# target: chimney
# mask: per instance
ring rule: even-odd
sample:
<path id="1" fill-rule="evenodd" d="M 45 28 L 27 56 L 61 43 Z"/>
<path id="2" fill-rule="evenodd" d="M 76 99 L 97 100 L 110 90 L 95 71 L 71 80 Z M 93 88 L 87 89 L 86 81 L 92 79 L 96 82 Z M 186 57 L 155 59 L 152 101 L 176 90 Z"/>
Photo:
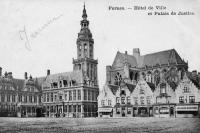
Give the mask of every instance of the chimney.
<path id="1" fill-rule="evenodd" d="M 111 70 L 112 70 L 111 66 L 106 66 L 106 82 L 109 84 L 111 84 Z"/>
<path id="2" fill-rule="evenodd" d="M 24 74 L 24 79 L 28 79 L 28 76 L 26 75 L 28 75 L 26 71 Z"/>
<path id="3" fill-rule="evenodd" d="M 2 76 L 2 67 L 0 67 L 0 76 Z"/>
<path id="4" fill-rule="evenodd" d="M 8 72 L 7 77 L 10 79 L 12 79 L 12 72 Z"/>
<path id="5" fill-rule="evenodd" d="M 192 77 L 196 77 L 197 75 L 197 70 L 193 70 L 192 73 Z"/>
<path id="6" fill-rule="evenodd" d="M 47 76 L 51 75 L 50 74 L 50 69 L 48 69 L 47 72 Z"/>
<path id="7" fill-rule="evenodd" d="M 136 59 L 138 63 L 138 61 L 140 56 L 140 52 L 139 48 L 134 48 L 133 51 L 133 55 Z"/>
<path id="8" fill-rule="evenodd" d="M 7 70 L 4 75 L 5 78 L 7 78 L 8 74 L 7 75 Z"/>

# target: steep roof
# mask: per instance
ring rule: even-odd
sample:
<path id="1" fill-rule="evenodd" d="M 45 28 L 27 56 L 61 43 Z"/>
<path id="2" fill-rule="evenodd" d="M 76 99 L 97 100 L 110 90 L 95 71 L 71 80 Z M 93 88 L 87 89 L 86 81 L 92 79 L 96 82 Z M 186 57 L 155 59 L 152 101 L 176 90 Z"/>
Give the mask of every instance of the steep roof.
<path id="1" fill-rule="evenodd" d="M 175 91 L 175 90 L 178 85 L 178 84 L 172 81 L 167 81 L 167 82 L 171 88 Z"/>
<path id="2" fill-rule="evenodd" d="M 22 79 L 18 79 L 12 78 L 13 79 L 5 78 L 1 77 L 0 80 L 0 84 L 4 86 L 8 85 L 8 84 L 13 86 L 13 88 L 17 91 L 19 91 L 23 89 L 24 87 L 24 83 L 26 82 Z"/>
<path id="3" fill-rule="evenodd" d="M 132 93 L 136 86 L 136 85 L 126 83 L 126 85 L 130 92 Z"/>
<path id="4" fill-rule="evenodd" d="M 187 76 L 195 86 L 199 89 L 200 89 L 199 79 L 200 80 L 197 76 L 194 76 L 196 77 L 192 76 L 192 72 L 187 72 Z"/>
<path id="5" fill-rule="evenodd" d="M 131 55 L 125 54 L 118 51 L 115 57 L 114 61 L 112 65 L 113 68 L 123 67 L 125 62 L 125 59 L 131 66 L 135 67 L 133 66 L 137 66 L 137 62 L 135 57 Z"/>
<path id="6" fill-rule="evenodd" d="M 148 85 L 151 89 L 153 92 L 155 89 L 155 85 L 153 83 L 147 82 Z"/>
<path id="7" fill-rule="evenodd" d="M 66 72 L 54 74 L 49 75 L 40 79 L 41 81 L 44 80 L 44 84 L 48 84 L 52 82 L 57 82 L 61 80 L 68 80 L 66 81 L 73 80 L 77 82 L 75 83 L 81 83 L 81 79 L 82 75 L 81 71 L 73 71 L 71 72 Z"/>
<path id="8" fill-rule="evenodd" d="M 108 87 L 112 92 L 114 95 L 115 95 L 119 87 L 117 85 L 113 85 L 109 84 Z"/>
<path id="9" fill-rule="evenodd" d="M 140 67 L 149 66 L 154 66 L 158 64 L 159 65 L 171 63 L 185 63 L 178 54 L 175 49 L 169 49 L 171 50 L 167 50 L 154 53 L 148 54 L 141 56 L 140 55 L 139 64 L 138 66 Z"/>
<path id="10" fill-rule="evenodd" d="M 163 51 L 153 53 L 140 56 L 139 57 L 138 62 L 136 59 L 133 55 L 124 54 L 124 53 L 117 52 L 116 56 L 112 65 L 113 68 L 122 67 L 124 66 L 124 62 L 126 61 L 133 67 L 137 67 L 139 68 L 147 66 L 153 66 L 166 64 L 171 63 L 176 63 L 180 64 L 185 63 L 181 58 L 175 49 L 171 49 Z"/>

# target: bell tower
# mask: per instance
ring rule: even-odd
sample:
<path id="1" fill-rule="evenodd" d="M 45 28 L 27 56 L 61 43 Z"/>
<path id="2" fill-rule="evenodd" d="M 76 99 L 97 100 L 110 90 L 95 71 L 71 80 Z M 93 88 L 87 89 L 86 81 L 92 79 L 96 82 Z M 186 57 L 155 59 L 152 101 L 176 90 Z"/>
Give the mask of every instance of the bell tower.
<path id="1" fill-rule="evenodd" d="M 78 34 L 77 43 L 76 41 L 77 47 L 77 59 L 73 59 L 74 68 L 73 66 L 74 71 L 79 70 L 81 70 L 83 74 L 83 79 L 84 84 L 94 85 L 96 86 L 98 85 L 97 80 L 98 82 L 97 75 L 97 67 L 98 61 L 94 59 L 94 41 L 92 37 L 92 33 L 90 31 L 89 26 L 89 22 L 87 19 L 87 15 L 86 11 L 85 4 L 84 5 L 82 16 L 82 20 L 80 21 L 81 29 L 79 33 Z"/>

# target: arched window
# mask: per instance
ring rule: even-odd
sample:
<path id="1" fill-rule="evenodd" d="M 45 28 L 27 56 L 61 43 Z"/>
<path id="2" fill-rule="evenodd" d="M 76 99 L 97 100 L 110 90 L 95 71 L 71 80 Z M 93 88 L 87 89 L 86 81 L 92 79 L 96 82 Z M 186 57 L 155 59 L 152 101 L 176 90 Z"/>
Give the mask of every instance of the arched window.
<path id="1" fill-rule="evenodd" d="M 154 73 L 154 82 L 156 86 L 159 84 L 160 80 L 160 73 L 157 69 Z"/>
<path id="2" fill-rule="evenodd" d="M 148 71 L 146 76 L 146 80 L 147 82 L 151 82 L 151 73 L 152 72 Z"/>
<path id="3" fill-rule="evenodd" d="M 118 71 L 117 74 L 115 76 L 115 85 L 120 85 L 120 83 L 122 79 L 122 77 L 120 73 Z"/>
<path id="4" fill-rule="evenodd" d="M 131 80 L 135 79 L 134 78 L 133 71 L 131 71 L 129 75 Z"/>

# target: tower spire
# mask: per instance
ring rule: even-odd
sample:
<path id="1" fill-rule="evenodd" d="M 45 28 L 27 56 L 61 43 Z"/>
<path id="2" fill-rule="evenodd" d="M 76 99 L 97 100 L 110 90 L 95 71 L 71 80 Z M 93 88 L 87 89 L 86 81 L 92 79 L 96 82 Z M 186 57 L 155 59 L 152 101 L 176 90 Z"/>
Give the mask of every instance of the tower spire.
<path id="1" fill-rule="evenodd" d="M 87 15 L 85 7 L 85 3 L 84 1 L 84 6 L 82 18 L 85 19 L 87 19 Z"/>

